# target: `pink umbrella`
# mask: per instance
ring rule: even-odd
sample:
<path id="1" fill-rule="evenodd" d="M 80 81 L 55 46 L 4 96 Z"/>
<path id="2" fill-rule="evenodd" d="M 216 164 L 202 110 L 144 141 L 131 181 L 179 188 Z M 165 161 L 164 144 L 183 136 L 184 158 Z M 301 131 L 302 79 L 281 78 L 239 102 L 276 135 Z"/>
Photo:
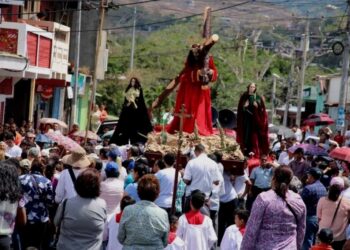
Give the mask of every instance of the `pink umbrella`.
<path id="1" fill-rule="evenodd" d="M 39 123 L 44 124 L 57 124 L 62 128 L 68 128 L 68 125 L 64 122 L 55 118 L 41 118 L 39 121 Z"/>
<path id="2" fill-rule="evenodd" d="M 333 124 L 334 122 L 334 120 L 327 114 L 321 113 L 317 113 L 319 114 L 313 114 L 308 116 L 308 117 L 304 122 L 305 125 L 313 126 L 328 125 Z"/>
<path id="3" fill-rule="evenodd" d="M 339 147 L 334 149 L 330 152 L 329 156 L 335 159 L 341 160 L 344 161 L 350 162 L 350 148 L 348 147 Z"/>
<path id="4" fill-rule="evenodd" d="M 61 134 L 62 133 L 48 132 L 45 135 L 50 139 L 60 145 L 64 147 L 66 150 L 71 151 L 82 148 L 79 144 L 70 138 Z"/>
<path id="5" fill-rule="evenodd" d="M 328 155 L 325 149 L 322 148 L 318 146 L 311 144 L 298 144 L 300 145 L 295 145 L 289 148 L 288 151 L 292 153 L 294 153 L 297 148 L 301 148 L 303 149 L 305 154 L 309 155 L 318 156 L 326 156 Z"/>

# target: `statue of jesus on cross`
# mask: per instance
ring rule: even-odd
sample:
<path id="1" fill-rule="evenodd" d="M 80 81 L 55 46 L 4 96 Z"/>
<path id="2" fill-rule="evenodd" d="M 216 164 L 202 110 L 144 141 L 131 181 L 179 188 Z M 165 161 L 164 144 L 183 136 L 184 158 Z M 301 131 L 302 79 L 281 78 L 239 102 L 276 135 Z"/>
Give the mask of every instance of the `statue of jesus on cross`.
<path id="1" fill-rule="evenodd" d="M 211 9 L 207 6 L 204 17 L 205 17 L 203 28 L 203 37 L 205 40 L 203 44 L 193 44 L 188 54 L 184 69 L 181 72 L 178 77 L 175 78 L 164 91 L 155 101 L 152 105 L 152 109 L 160 106 L 161 102 L 179 85 L 175 104 L 174 113 L 179 113 L 182 106 L 184 104 L 187 112 L 192 117 L 186 117 L 183 122 L 183 131 L 189 133 L 193 133 L 196 125 L 200 135 L 207 136 L 213 134 L 211 107 L 211 92 L 208 83 L 216 81 L 218 74 L 213 58 L 209 54 L 209 50 L 219 39 L 217 35 L 211 35 L 210 22 L 210 15 Z M 175 116 L 167 129 L 168 132 L 172 134 L 180 130 L 180 118 Z"/>

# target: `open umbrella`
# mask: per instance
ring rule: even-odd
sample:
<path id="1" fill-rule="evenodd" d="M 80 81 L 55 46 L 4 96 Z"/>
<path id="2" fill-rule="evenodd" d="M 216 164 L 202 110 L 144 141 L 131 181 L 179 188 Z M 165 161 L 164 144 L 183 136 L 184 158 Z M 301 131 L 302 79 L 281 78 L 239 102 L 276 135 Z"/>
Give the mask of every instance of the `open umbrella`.
<path id="1" fill-rule="evenodd" d="M 321 113 L 317 113 L 319 114 L 313 114 L 308 116 L 308 117 L 304 122 L 305 125 L 314 126 L 316 126 L 329 125 L 334 123 L 334 120 L 327 114 Z"/>
<path id="2" fill-rule="evenodd" d="M 308 136 L 304 141 L 305 143 L 312 144 L 318 144 L 318 143 L 320 139 L 320 138 L 316 136 Z M 333 146 L 339 147 L 339 144 L 335 141 L 330 139 L 328 140 L 330 145 L 335 145 Z"/>
<path id="3" fill-rule="evenodd" d="M 279 135 L 281 135 L 285 138 L 290 138 L 294 136 L 295 135 L 293 131 L 289 128 L 282 125 L 272 125 L 268 127 L 270 133 L 275 133 Z"/>
<path id="4" fill-rule="evenodd" d="M 62 146 L 66 149 L 66 150 L 71 151 L 82 148 L 79 144 L 70 138 L 61 134 L 62 133 L 48 132 L 45 135 L 53 141 Z"/>
<path id="5" fill-rule="evenodd" d="M 44 124 L 55 124 L 55 123 L 59 125 L 62 128 L 68 128 L 68 125 L 64 122 L 55 118 L 41 118 L 39 121 L 39 123 Z"/>
<path id="6" fill-rule="evenodd" d="M 325 149 L 322 148 L 318 146 L 311 144 L 298 144 L 300 145 L 295 145 L 289 148 L 288 151 L 292 153 L 294 153 L 296 149 L 301 148 L 303 149 L 305 154 L 309 155 L 318 156 L 324 156 L 328 155 Z"/>
<path id="7" fill-rule="evenodd" d="M 77 131 L 77 132 L 74 133 L 73 136 L 82 137 L 80 138 L 85 138 L 86 134 L 86 132 L 87 132 L 87 138 L 91 140 L 95 140 L 97 141 L 102 139 L 95 133 L 91 131 Z"/>
<path id="8" fill-rule="evenodd" d="M 350 162 L 350 148 L 348 147 L 339 147 L 341 148 L 336 148 L 330 152 L 329 156 L 335 159 L 341 160 L 345 161 Z"/>

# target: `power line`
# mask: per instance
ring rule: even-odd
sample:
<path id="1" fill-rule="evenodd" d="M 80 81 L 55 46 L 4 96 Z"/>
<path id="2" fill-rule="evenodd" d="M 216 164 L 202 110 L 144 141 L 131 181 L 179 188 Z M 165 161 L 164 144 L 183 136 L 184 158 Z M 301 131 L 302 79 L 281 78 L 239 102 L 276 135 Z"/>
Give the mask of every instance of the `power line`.
<path id="1" fill-rule="evenodd" d="M 94 7 L 91 6 L 87 7 L 79 9 L 71 9 L 65 8 L 67 9 L 53 10 L 43 11 L 35 12 L 31 12 L 13 13 L 9 13 L 5 15 L 12 15 L 16 16 L 21 15 L 32 15 L 42 13 L 53 13 L 66 12 L 83 11 L 98 10 L 99 8 L 98 6 Z M 122 4 L 112 4 L 114 5 L 110 7 L 106 7 L 108 10 L 109 8 L 111 9 L 120 7 L 129 6 L 135 5 L 148 3 L 153 2 L 159 2 L 162 0 L 146 0 L 144 1 L 134 2 Z M 53 1 L 51 2 L 59 3 L 57 2 L 64 3 L 65 5 L 66 1 L 65 0 L 61 1 L 51 0 Z M 45 0 L 41 0 L 42 1 L 40 2 L 44 2 L 46 1 Z M 52 1 L 50 0 L 46 0 L 48 2 Z M 67 1 L 70 2 L 72 2 L 72 0 Z M 33 0 L 36 1 L 40 1 L 40 0 Z M 74 0 L 75 2 L 79 0 Z"/>
<path id="2" fill-rule="evenodd" d="M 316 20 L 321 19 L 331 19 L 335 18 L 344 17 L 344 15 L 339 16 L 319 17 L 296 17 L 284 18 L 280 18 L 265 20 L 260 20 L 253 22 L 246 21 L 247 24 L 262 23 L 269 23 L 283 21 L 292 21 L 305 20 L 312 19 Z M 203 14 L 201 13 L 196 13 L 198 14 L 194 14 L 177 18 L 169 19 L 167 20 L 148 23 L 140 24 L 136 25 L 136 27 L 140 27 L 151 26 L 161 24 L 170 23 L 186 19 L 190 19 L 194 17 L 200 16 Z M 251 3 L 251 1 L 245 1 L 240 3 L 212 10 L 213 13 L 218 12 L 236 7 Z M 127 29 L 133 28 L 133 25 L 125 25 L 127 26 L 109 27 L 103 29 L 103 30 L 108 31 Z M 72 30 L 69 32 L 94 32 L 98 30 L 96 29 L 91 29 L 87 30 Z M 150 2 L 150 0 L 148 1 L 144 1 L 141 3 Z M 133 3 L 128 3 L 131 4 L 138 4 L 135 2 Z M 158 0 L 152 0 L 155 1 L 160 1 Z M 137 2 L 140 3 L 142 2 Z M 42 31 L 45 32 L 47 31 Z"/>
<path id="3" fill-rule="evenodd" d="M 199 14 L 194 14 L 182 17 L 170 19 L 162 21 L 154 22 L 150 23 L 140 24 L 136 25 L 136 27 L 152 26 L 154 25 L 168 23 L 179 21 L 185 19 L 189 19 L 194 17 L 201 16 L 204 14 L 202 13 L 197 13 Z M 248 1 L 246 1 L 232 5 L 212 10 L 212 12 L 217 12 L 236 7 L 244 5 L 253 2 L 250 0 Z M 134 27 L 133 25 L 129 25 L 127 26 L 123 26 L 106 28 L 102 29 L 105 31 L 112 30 L 116 30 L 133 28 Z M 91 29 L 87 30 L 72 30 L 69 32 L 94 32 L 98 30 L 96 29 Z M 155 1 L 160 1 L 158 0 L 152 0 Z M 47 31 L 43 31 L 41 32 L 45 32 Z M 40 32 L 42 31 L 37 31 Z"/>
<path id="4" fill-rule="evenodd" d="M 257 3 L 263 3 L 275 5 L 286 5 L 287 2 L 288 4 L 288 6 L 295 5 L 301 5 L 299 4 L 306 5 L 315 5 L 315 2 L 305 1 L 298 2 L 296 1 L 291 2 L 288 0 L 286 1 L 279 2 L 267 1 L 260 1 Z M 345 4 L 345 2 L 343 1 L 334 1 L 331 3 L 332 5 L 337 4 Z M 323 0 L 325 2 L 322 2 L 322 0 L 319 0 L 317 3 L 318 4 L 329 4 L 329 1 L 327 0 Z"/>
<path id="5" fill-rule="evenodd" d="M 126 6 L 140 4 L 152 2 L 156 2 L 161 0 L 147 0 L 143 1 L 130 3 L 120 4 L 116 4 L 114 5 L 120 7 L 122 6 Z"/>

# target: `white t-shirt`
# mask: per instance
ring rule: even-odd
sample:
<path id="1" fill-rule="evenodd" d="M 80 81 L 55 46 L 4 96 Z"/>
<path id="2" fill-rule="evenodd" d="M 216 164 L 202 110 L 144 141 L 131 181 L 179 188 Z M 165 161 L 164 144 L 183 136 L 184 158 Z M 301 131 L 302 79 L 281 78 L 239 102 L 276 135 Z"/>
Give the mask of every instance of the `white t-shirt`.
<path id="1" fill-rule="evenodd" d="M 174 188 L 175 178 L 175 172 L 176 172 L 175 168 L 171 167 L 160 170 L 155 175 L 159 182 L 160 186 L 160 192 L 158 197 L 155 201 L 156 205 L 163 208 L 170 208 L 172 204 L 173 188 Z"/>
<path id="2" fill-rule="evenodd" d="M 241 233 L 237 227 L 236 225 L 232 225 L 227 228 L 226 229 L 220 245 L 220 249 L 223 250 L 239 250 L 241 246 L 242 238 L 243 238 Z"/>
<path id="3" fill-rule="evenodd" d="M 108 243 L 106 249 L 107 250 L 122 250 L 123 246 L 123 244 L 122 246 L 117 238 L 117 237 L 119 230 L 119 223 L 116 222 L 116 216 L 112 216 L 106 223 L 104 234 L 104 240 L 107 240 L 108 238 Z"/>
<path id="4" fill-rule="evenodd" d="M 120 173 L 119 177 L 117 178 L 120 180 L 124 182 L 128 174 L 127 175 L 127 171 L 124 166 L 119 165 L 119 169 L 118 169 Z"/>
<path id="5" fill-rule="evenodd" d="M 250 180 L 249 179 L 248 173 L 248 169 L 245 169 L 244 174 L 245 175 L 237 176 L 235 177 L 234 186 L 235 189 L 237 194 L 239 195 L 244 193 L 246 186 L 246 181 Z"/>
<path id="6" fill-rule="evenodd" d="M 302 139 L 302 133 L 301 129 L 298 128 L 296 132 L 294 133 L 297 141 L 300 142 Z"/>
<path id="7" fill-rule="evenodd" d="M 224 182 L 225 192 L 224 194 L 220 196 L 220 202 L 226 203 L 231 201 L 237 198 L 237 193 L 232 182 L 231 181 L 230 175 L 225 172 L 224 172 L 223 176 Z"/>
<path id="8" fill-rule="evenodd" d="M 22 150 L 19 146 L 15 145 L 11 147 L 7 147 L 6 152 L 6 154 L 10 156 L 12 158 L 17 158 L 21 157 L 22 151 Z"/>
<path id="9" fill-rule="evenodd" d="M 190 196 L 191 192 L 198 189 L 206 194 L 206 198 L 210 198 L 209 197 L 212 191 L 212 185 L 214 181 L 219 181 L 219 178 L 217 169 L 217 163 L 212 160 L 208 158 L 206 154 L 202 153 L 196 158 L 189 161 L 186 166 L 184 174 L 183 179 L 192 181 L 186 188 L 186 196 Z"/>
<path id="10" fill-rule="evenodd" d="M 276 152 L 276 151 L 280 150 L 280 147 L 281 143 L 277 141 L 276 144 L 274 141 L 272 151 Z"/>
<path id="11" fill-rule="evenodd" d="M 210 202 L 209 204 L 210 210 L 218 211 L 219 209 L 220 200 L 220 196 L 224 194 L 225 193 L 225 189 L 223 175 L 223 166 L 220 162 L 218 165 L 218 167 L 219 185 L 212 184 L 212 188 L 213 188 L 211 197 L 210 198 Z"/>
<path id="12" fill-rule="evenodd" d="M 288 156 L 288 152 L 286 151 L 282 151 L 279 156 L 278 160 L 278 164 L 280 164 L 281 165 L 284 158 Z"/>
<path id="13" fill-rule="evenodd" d="M 69 172 L 67 168 L 61 172 L 57 185 L 55 192 L 55 201 L 56 203 L 60 203 L 65 199 L 74 198 L 77 194 L 75 190 L 73 182 Z M 76 178 L 77 178 L 80 173 L 86 169 L 73 169 L 74 174 Z"/>
<path id="14" fill-rule="evenodd" d="M 119 178 L 107 178 L 105 181 L 101 182 L 100 187 L 100 198 L 104 199 L 106 203 L 106 208 L 107 216 L 109 216 L 112 214 L 114 214 L 119 210 L 120 202 L 123 196 L 124 190 L 124 183 L 123 181 L 118 179 Z"/>

